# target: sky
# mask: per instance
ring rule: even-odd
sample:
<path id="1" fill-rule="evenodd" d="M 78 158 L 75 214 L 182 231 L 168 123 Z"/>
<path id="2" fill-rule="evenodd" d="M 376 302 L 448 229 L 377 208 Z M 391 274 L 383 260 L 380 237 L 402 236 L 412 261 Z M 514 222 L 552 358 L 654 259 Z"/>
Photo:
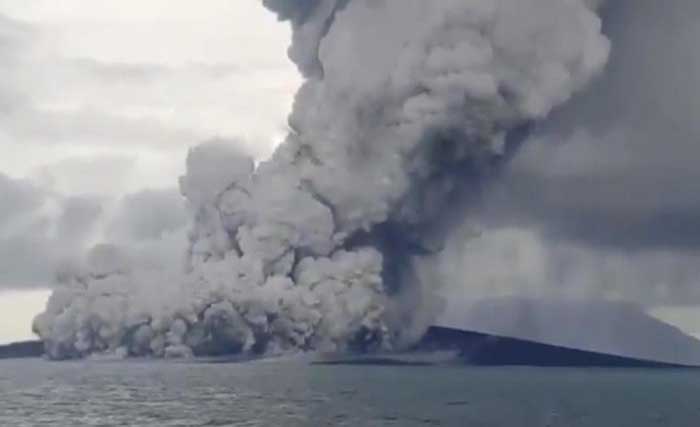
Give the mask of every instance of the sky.
<path id="1" fill-rule="evenodd" d="M 286 133 L 286 116 L 301 78 L 286 56 L 290 29 L 276 21 L 276 17 L 255 1 L 209 0 L 203 3 L 186 0 L 72 0 L 57 2 L 50 0 L 0 0 L 0 65 L 3 77 L 0 86 L 0 225 L 0 292 L 0 307 L 0 342 L 29 336 L 29 319 L 41 309 L 48 292 L 23 290 L 49 287 L 55 271 L 83 254 L 86 248 L 97 242 L 114 240 L 157 258 L 154 262 L 171 262 L 181 255 L 188 216 L 177 188 L 177 178 L 183 173 L 188 148 L 208 139 L 222 139 L 238 145 L 258 158 L 266 157 Z"/>
<path id="2" fill-rule="evenodd" d="M 216 138 L 237 145 L 261 160 L 286 135 L 286 118 L 301 78 L 286 56 L 290 31 L 257 1 L 121 0 L 0 0 L 0 197 L 0 324 L 0 342 L 30 335 L 27 320 L 42 305 L 54 275 L 80 258 L 88 247 L 107 240 L 127 247 L 147 264 L 178 263 L 190 216 L 177 190 L 177 177 L 183 173 L 187 149 L 203 141 Z M 449 242 L 432 267 L 449 298 L 452 314 L 473 299 L 516 294 L 527 296 L 571 296 L 630 301 L 689 333 L 700 334 L 700 204 L 699 169 L 700 53 L 696 42 L 700 36 L 700 3 L 694 0 L 676 0 L 671 8 L 655 0 L 612 1 L 604 16 L 605 31 L 614 41 L 609 68 L 593 86 L 535 128 L 527 142 Z"/>
<path id="3" fill-rule="evenodd" d="M 21 341 L 30 337 L 28 327 L 37 313 L 43 310 L 45 302 L 49 295 L 50 291 L 46 290 L 35 290 L 31 291 L 0 291 L 0 313 L 2 313 L 2 322 L 0 322 L 0 343 Z"/>

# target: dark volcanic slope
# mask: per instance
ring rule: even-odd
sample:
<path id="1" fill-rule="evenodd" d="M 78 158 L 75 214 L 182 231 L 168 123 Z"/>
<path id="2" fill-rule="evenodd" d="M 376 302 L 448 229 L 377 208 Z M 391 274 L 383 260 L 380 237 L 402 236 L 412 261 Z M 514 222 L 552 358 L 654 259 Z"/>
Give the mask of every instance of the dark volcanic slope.
<path id="1" fill-rule="evenodd" d="M 0 346 L 0 359 L 17 358 L 39 357 L 43 355 L 44 351 L 43 343 L 40 341 L 27 341 Z"/>
<path id="2" fill-rule="evenodd" d="M 449 328 L 433 326 L 428 331 L 420 343 L 415 346 L 414 351 L 459 350 L 459 356 L 466 364 L 486 366 L 531 366 L 554 367 L 642 367 L 646 368 L 679 367 L 684 365 L 678 365 L 574 349 L 529 341 Z"/>
<path id="3" fill-rule="evenodd" d="M 574 349 L 524 340 L 444 327 L 434 326 L 429 328 L 423 339 L 411 350 L 415 353 L 439 351 L 458 351 L 458 360 L 468 365 L 483 366 L 530 366 L 553 367 L 622 367 L 655 368 L 690 367 L 686 365 L 674 364 Z M 413 359 L 407 361 L 395 356 L 384 356 L 334 360 L 327 360 L 319 363 L 326 364 L 400 365 L 421 366 L 431 363 Z M 29 341 L 0 346 L 0 359 L 39 357 L 45 352 L 41 341 Z"/>
<path id="4" fill-rule="evenodd" d="M 700 365 L 700 341 L 676 328 L 651 316 L 633 304 L 607 301 L 523 298 L 504 297 L 477 301 L 473 305 L 463 307 L 461 311 L 441 325 L 513 338 L 594 352 L 648 360 L 655 360 L 675 364 Z"/>

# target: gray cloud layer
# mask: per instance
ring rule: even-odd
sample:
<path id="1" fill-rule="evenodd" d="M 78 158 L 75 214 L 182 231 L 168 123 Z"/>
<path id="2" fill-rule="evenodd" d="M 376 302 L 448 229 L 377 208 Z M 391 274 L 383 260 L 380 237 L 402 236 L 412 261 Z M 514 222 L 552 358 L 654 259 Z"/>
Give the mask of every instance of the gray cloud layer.
<path id="1" fill-rule="evenodd" d="M 482 204 L 480 219 L 464 227 L 468 237 L 474 228 L 482 230 L 478 238 L 456 236 L 438 264 L 439 278 L 450 283 L 454 311 L 460 308 L 459 301 L 488 296 L 522 294 L 543 297 L 577 297 L 619 299 L 650 305 L 700 304 L 700 169 L 697 164 L 700 157 L 700 51 L 696 48 L 700 35 L 700 3 L 690 0 L 663 2 L 651 0 L 622 0 L 608 2 L 604 15 L 604 29 L 613 41 L 612 57 L 605 73 L 592 87 L 538 126 L 533 136 L 522 148 Z"/>
<path id="2" fill-rule="evenodd" d="M 268 153 L 282 130 L 297 78 L 282 54 L 287 33 L 282 25 L 277 32 L 268 30 L 274 19 L 256 4 L 234 5 L 213 1 L 205 6 L 166 2 L 106 1 L 96 8 L 93 2 L 76 0 L 56 8 L 53 2 L 0 2 L 0 151 L 0 289 L 47 286 L 57 268 L 77 261 L 92 244 L 107 241 L 123 246 L 148 263 L 166 263 L 183 254 L 187 213 L 182 197 L 172 188 L 182 171 L 187 148 L 211 137 L 237 134 L 247 128 L 245 150 L 258 157 Z M 280 54 L 260 54 L 261 47 L 280 50 Z M 143 30 L 155 33 L 147 39 L 133 34 Z M 261 29 L 262 35 L 240 28 Z M 163 49 L 162 40 L 175 47 Z M 204 53 L 198 44 L 206 44 L 208 50 Z M 151 22 L 158 19 L 157 31 Z"/>
<path id="3" fill-rule="evenodd" d="M 697 119 L 700 103 L 700 54 L 696 48 L 700 33 L 700 4 L 689 0 L 675 1 L 672 9 L 661 2 L 643 0 L 628 6 L 629 1 L 610 2 L 605 27 L 616 45 L 607 73 L 593 88 L 554 116 L 515 160 L 504 183 L 506 197 L 512 203 L 511 212 L 519 212 L 538 223 L 549 232 L 591 243 L 635 249 L 649 247 L 694 248 L 700 246 L 700 170 L 697 166 L 700 155 L 700 123 Z"/>
<path id="4" fill-rule="evenodd" d="M 99 242 L 107 241 L 122 247 L 149 265 L 159 265 L 180 262 L 182 248 L 186 242 L 187 212 L 183 197 L 175 190 L 145 190 L 116 199 L 94 195 L 65 195 L 47 191 L 26 180 L 12 179 L 0 173 L 0 193 L 4 202 L 0 207 L 0 288 L 19 289 L 30 287 L 45 287 L 51 284 L 54 274 L 80 262 L 89 247 Z"/>
<path id="5" fill-rule="evenodd" d="M 0 171 L 13 176 L 28 176 L 36 168 L 71 157 L 138 156 L 141 167 L 133 172 L 151 183 L 158 177 L 158 187 L 171 186 L 182 171 L 187 148 L 201 141 L 215 137 L 246 136 L 246 151 L 258 157 L 267 155 L 284 132 L 284 119 L 298 81 L 294 69 L 284 58 L 281 38 L 286 36 L 285 28 L 260 35 L 236 30 L 246 18 L 258 20 L 244 25 L 268 30 L 274 18 L 260 22 L 261 5 L 228 6 L 221 2 L 203 7 L 174 4 L 153 38 L 171 42 L 176 48 L 161 49 L 163 55 L 146 55 L 155 48 L 152 40 L 143 40 L 142 46 L 130 46 L 133 54 L 114 54 L 132 43 L 133 34 L 143 23 L 130 26 L 115 17 L 106 17 L 88 2 L 69 13 L 70 6 L 55 9 L 50 2 L 36 2 L 29 8 L 0 0 L 0 66 L 4 72 L 0 86 L 0 146 L 13 152 L 12 158 L 0 157 Z M 104 2 L 104 8 L 118 8 L 127 20 L 138 20 L 145 13 L 160 13 L 155 3 L 143 7 L 136 3 Z M 179 50 L 186 52 L 204 40 L 220 43 L 226 39 L 231 45 L 224 53 L 212 46 L 210 54 L 190 55 L 189 59 L 178 58 Z M 242 16 L 231 16 L 231 27 L 223 27 L 214 31 L 209 28 L 214 6 Z M 260 47 L 274 48 L 279 43 L 280 54 L 260 55 Z M 28 24 L 6 16 L 2 12 L 35 18 Z M 92 25 L 96 18 L 105 21 L 105 35 Z M 199 29 L 200 36 L 187 38 L 181 35 Z M 91 38 L 104 42 L 101 50 Z M 139 186 L 132 186 L 125 190 L 135 191 Z"/>

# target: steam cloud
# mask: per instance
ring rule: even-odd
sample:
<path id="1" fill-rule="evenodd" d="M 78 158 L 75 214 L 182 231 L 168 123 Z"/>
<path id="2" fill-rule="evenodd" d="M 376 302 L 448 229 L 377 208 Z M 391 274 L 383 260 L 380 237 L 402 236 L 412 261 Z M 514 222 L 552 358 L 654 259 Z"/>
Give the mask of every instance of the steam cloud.
<path id="1" fill-rule="evenodd" d="M 530 124 L 542 119 L 586 85 L 606 65 L 610 44 L 601 32 L 601 22 L 596 13 L 600 0 L 445 0 L 438 2 L 419 0 L 264 0 L 264 4 L 292 25 L 294 32 L 289 54 L 307 80 L 298 92 L 289 120 L 291 133 L 271 158 L 256 166 L 251 158 L 224 144 L 208 143 L 191 150 L 180 186 L 195 213 L 185 272 L 141 269 L 115 247 L 102 245 L 91 251 L 86 268 L 69 269 L 58 276 L 61 284 L 34 325 L 52 359 L 107 352 L 136 356 L 179 357 L 247 352 L 256 353 L 301 350 L 339 351 L 395 348 L 413 340 L 441 306 L 428 283 L 421 283 L 412 272 L 412 258 L 440 249 L 444 236 L 464 213 L 465 207 L 524 137 Z"/>

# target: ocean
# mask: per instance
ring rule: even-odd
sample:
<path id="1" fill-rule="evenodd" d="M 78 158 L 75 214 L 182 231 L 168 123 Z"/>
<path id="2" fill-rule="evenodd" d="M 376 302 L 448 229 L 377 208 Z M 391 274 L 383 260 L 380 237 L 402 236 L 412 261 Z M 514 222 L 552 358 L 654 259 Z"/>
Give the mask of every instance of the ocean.
<path id="1" fill-rule="evenodd" d="M 271 359 L 242 363 L 213 364 L 190 362 L 144 361 L 101 361 L 51 362 L 36 360 L 0 360 L 0 427 L 42 426 L 63 427 L 100 426 L 284 426 L 515 426 L 519 427 L 542 426 L 591 427 L 700 426 L 700 371 L 682 370 L 531 368 L 441 366 L 318 366 L 301 359 Z"/>

